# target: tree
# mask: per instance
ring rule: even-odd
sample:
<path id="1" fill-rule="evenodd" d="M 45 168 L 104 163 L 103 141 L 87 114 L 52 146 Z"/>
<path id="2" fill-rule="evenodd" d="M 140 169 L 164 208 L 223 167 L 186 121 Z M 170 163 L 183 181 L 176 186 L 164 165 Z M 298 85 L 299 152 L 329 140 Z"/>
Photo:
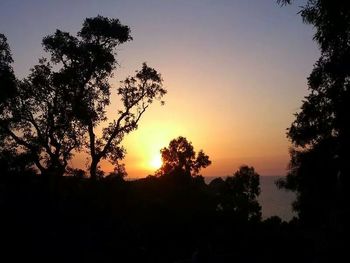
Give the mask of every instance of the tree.
<path id="1" fill-rule="evenodd" d="M 78 34 L 78 38 L 58 30 L 55 34 L 44 38 L 45 49 L 51 53 L 52 60 L 63 65 L 62 71 L 73 76 L 66 80 L 68 86 L 72 87 L 70 97 L 70 103 L 75 118 L 88 135 L 87 147 L 91 157 L 90 170 L 90 175 L 93 180 L 97 178 L 98 165 L 101 159 L 108 159 L 115 163 L 119 159 L 123 158 L 125 151 L 120 144 L 126 134 L 137 128 L 138 122 L 145 111 L 154 100 L 160 99 L 167 93 L 162 84 L 162 79 L 158 72 L 144 63 L 141 70 L 133 77 L 128 77 L 117 91 L 121 98 L 122 108 L 118 110 L 118 117 L 109 123 L 108 127 L 104 128 L 102 136 L 97 139 L 96 129 L 102 122 L 106 121 L 106 108 L 110 103 L 110 97 L 111 87 L 107 80 L 113 76 L 113 69 L 118 65 L 114 55 L 116 46 L 132 39 L 130 35 L 130 29 L 120 23 L 118 19 L 110 19 L 100 16 L 93 18 L 85 19 L 82 30 Z"/>
<path id="2" fill-rule="evenodd" d="M 9 102 L 17 93 L 16 86 L 16 79 L 11 64 L 13 61 L 9 46 L 7 42 L 7 38 L 2 34 L 0 34 L 0 116 L 2 119 L 8 110 Z M 0 125 L 0 166 L 3 173 L 7 173 L 14 169 L 13 165 L 15 156 L 13 151 L 5 149 L 6 142 L 6 136 L 2 131 Z"/>
<path id="3" fill-rule="evenodd" d="M 207 155 L 201 150 L 196 154 L 192 145 L 185 137 L 180 136 L 170 142 L 168 148 L 161 149 L 162 163 L 162 167 L 155 173 L 158 175 L 183 175 L 188 178 L 197 176 L 202 168 L 205 168 L 211 164 L 211 162 L 208 155 Z"/>
<path id="4" fill-rule="evenodd" d="M 117 163 L 115 166 L 114 171 L 109 173 L 105 178 L 106 180 L 119 182 L 123 182 L 125 177 L 127 176 L 127 172 L 125 166 L 125 164 L 121 164 Z"/>
<path id="5" fill-rule="evenodd" d="M 13 61 L 9 46 L 7 42 L 7 38 L 2 34 L 0 34 L 0 90 L 0 114 L 3 114 L 3 112 L 9 99 L 15 96 L 16 92 L 16 79 L 11 65 Z"/>
<path id="6" fill-rule="evenodd" d="M 137 128 L 138 122 L 145 111 L 154 100 L 159 100 L 167 93 L 162 84 L 162 79 L 158 72 L 144 63 L 141 70 L 133 77 L 128 77 L 117 91 L 121 101 L 121 106 L 114 121 L 109 120 L 109 125 L 102 129 L 102 134 L 99 139 L 96 134 L 96 129 L 100 129 L 103 122 L 107 121 L 106 108 L 110 103 L 111 86 L 109 82 L 117 65 L 116 54 L 116 46 L 131 40 L 129 27 L 122 25 L 118 19 L 111 19 L 98 16 L 93 18 L 87 18 L 77 36 L 59 30 L 43 39 L 43 47 L 50 55 L 50 59 L 41 59 L 27 78 L 22 81 L 18 82 L 16 96 L 6 98 L 6 103 L 10 106 L 2 113 L 0 121 L 1 134 L 6 137 L 6 148 L 19 152 L 24 151 L 30 154 L 31 158 L 42 174 L 55 174 L 62 175 L 65 171 L 73 152 L 85 148 L 91 155 L 90 172 L 91 178 L 96 179 L 100 173 L 98 166 L 101 159 L 108 159 L 115 163 L 125 155 L 125 149 L 119 145 L 126 134 Z M 12 60 L 7 51 L 9 46 L 4 45 L 4 60 L 8 65 Z"/>
<path id="7" fill-rule="evenodd" d="M 8 109 L 9 100 L 14 97 L 16 93 L 16 79 L 11 65 L 13 61 L 9 46 L 7 42 L 7 38 L 2 34 L 0 34 L 0 115 L 2 118 Z M 0 143 L 1 149 L 4 149 L 3 145 L 5 138 L 4 134 L 1 131 L 0 136 Z"/>
<path id="8" fill-rule="evenodd" d="M 17 155 L 25 156 L 28 164 L 35 164 L 42 174 L 53 174 L 62 175 L 64 172 L 71 155 L 72 150 L 78 148 L 80 144 L 82 134 L 71 117 L 65 98 L 67 95 L 66 90 L 61 87 L 58 80 L 62 77 L 59 73 L 52 72 L 52 65 L 44 59 L 41 59 L 38 64 L 31 70 L 31 74 L 25 79 L 21 81 L 16 80 L 11 67 L 7 67 L 8 76 L 4 86 L 2 86 L 2 90 L 7 91 L 2 94 L 0 122 L 1 149 L 11 153 L 14 159 Z M 7 62 L 12 62 L 11 56 L 1 56 L 7 58 Z M 8 51 L 2 54 L 10 53 L 7 45 L 1 45 L 5 46 Z"/>
<path id="9" fill-rule="evenodd" d="M 38 112 L 44 107 L 52 107 L 44 102 L 48 100 L 53 93 L 49 88 L 42 90 L 47 93 L 43 94 L 38 93 L 36 86 L 33 82 L 42 81 L 47 77 L 47 71 L 44 65 L 35 67 L 32 71 L 31 76 L 26 80 L 21 82 L 16 79 L 12 69 L 11 63 L 13 62 L 8 44 L 4 35 L 0 35 L 0 80 L 1 84 L 0 109 L 0 124 L 1 158 L 10 165 L 18 163 L 14 159 L 20 160 L 21 164 L 17 168 L 13 167 L 10 169 L 17 169 L 20 167 L 25 167 L 34 163 L 44 173 L 46 167 L 56 165 L 54 158 L 60 156 L 60 150 L 56 154 L 51 151 L 48 134 L 54 131 L 43 127 L 45 120 L 54 120 L 47 115 L 45 116 L 44 112 Z M 47 158 L 51 154 L 52 159 Z M 45 164 L 40 163 L 43 159 Z M 47 152 L 44 153 L 44 148 Z M 27 164 L 24 163 L 25 159 Z"/>
<path id="10" fill-rule="evenodd" d="M 218 202 L 217 206 L 220 211 L 231 213 L 239 219 L 244 221 L 251 220 L 261 220 L 261 207 L 257 199 L 260 193 L 260 177 L 253 167 L 246 166 L 242 166 L 231 176 L 229 176 L 224 180 L 220 178 L 213 180 L 209 185 L 210 189 L 216 194 Z"/>
<path id="11" fill-rule="evenodd" d="M 300 220 L 305 223 L 311 225 L 328 225 L 336 218 L 337 223 L 341 223 L 340 214 L 344 214 L 345 204 L 345 190 L 348 186 L 350 153 L 350 81 L 350 1 L 343 1 L 309 0 L 301 9 L 300 13 L 305 23 L 313 25 L 316 31 L 314 39 L 320 47 L 321 55 L 308 79 L 308 87 L 311 93 L 304 99 L 300 112 L 296 113 L 296 118 L 289 129 L 287 135 L 293 144 L 291 155 L 290 171 L 286 180 L 278 182 L 280 186 L 298 192 L 298 197 L 294 207 L 299 213 Z M 290 0 L 278 1 L 283 4 L 290 4 Z"/>
<path id="12" fill-rule="evenodd" d="M 92 161 L 91 160 L 90 173 L 92 178 L 96 178 L 96 172 L 97 166 L 101 159 L 108 159 L 115 163 L 124 157 L 124 149 L 120 145 L 125 135 L 136 129 L 137 129 L 139 120 L 150 105 L 155 100 L 160 100 L 167 92 L 162 85 L 162 79 L 160 75 L 155 69 L 148 67 L 146 63 L 144 63 L 141 70 L 136 72 L 135 77 L 129 77 L 122 82 L 122 86 L 118 90 L 118 95 L 120 95 L 123 108 L 119 110 L 117 119 L 109 123 L 108 127 L 103 129 L 103 133 L 101 138 L 97 140 L 93 127 L 96 125 L 88 125 L 88 130 L 90 141 L 90 153 Z"/>
<path id="13" fill-rule="evenodd" d="M 108 78 L 112 77 L 112 73 L 117 63 L 114 54 L 115 47 L 127 41 L 131 40 L 130 29 L 126 26 L 122 25 L 118 19 L 110 19 L 98 16 L 94 18 L 87 18 L 77 36 L 75 37 L 66 32 L 58 30 L 54 34 L 44 38 L 43 43 L 45 50 L 50 53 L 52 62 L 61 67 L 55 78 L 57 85 L 61 87 L 66 92 L 65 101 L 66 111 L 71 119 L 78 124 L 79 128 L 84 134 L 88 133 L 89 139 L 87 142 L 85 138 L 81 141 L 90 151 L 91 156 L 95 156 L 96 141 L 94 132 L 94 128 L 101 122 L 106 120 L 106 115 L 105 108 L 110 102 L 109 96 L 111 88 L 108 82 Z M 97 160 L 92 158 L 90 172 L 92 178 L 97 178 L 97 173 L 96 168 L 98 163 Z M 114 150 L 122 152 L 119 148 Z"/>

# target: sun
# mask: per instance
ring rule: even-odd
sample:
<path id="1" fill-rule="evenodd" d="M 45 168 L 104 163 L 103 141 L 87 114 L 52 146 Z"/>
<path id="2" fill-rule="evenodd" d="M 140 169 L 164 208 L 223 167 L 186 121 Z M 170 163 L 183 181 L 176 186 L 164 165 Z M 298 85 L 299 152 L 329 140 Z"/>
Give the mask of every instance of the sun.
<path id="1" fill-rule="evenodd" d="M 162 161 L 161 156 L 162 155 L 158 154 L 154 156 L 150 162 L 150 166 L 155 169 L 159 169 L 162 165 Z"/>

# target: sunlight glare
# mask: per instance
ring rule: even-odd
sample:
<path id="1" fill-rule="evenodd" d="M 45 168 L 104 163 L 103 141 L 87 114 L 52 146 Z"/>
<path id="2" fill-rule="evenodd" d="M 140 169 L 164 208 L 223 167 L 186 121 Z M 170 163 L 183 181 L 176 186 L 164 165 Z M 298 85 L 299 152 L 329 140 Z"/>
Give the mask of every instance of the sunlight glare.
<path id="1" fill-rule="evenodd" d="M 150 163 L 151 167 L 155 169 L 159 169 L 162 165 L 162 161 L 161 156 L 159 153 L 158 155 L 154 156 Z"/>

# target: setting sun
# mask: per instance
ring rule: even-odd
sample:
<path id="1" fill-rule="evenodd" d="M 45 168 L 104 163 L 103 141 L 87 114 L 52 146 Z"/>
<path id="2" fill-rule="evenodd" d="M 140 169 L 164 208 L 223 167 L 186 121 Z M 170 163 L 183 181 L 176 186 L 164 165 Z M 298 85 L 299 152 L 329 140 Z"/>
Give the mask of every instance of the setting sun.
<path id="1" fill-rule="evenodd" d="M 159 169 L 161 167 L 162 163 L 161 155 L 159 154 L 155 156 L 154 156 L 150 163 L 150 166 L 155 169 Z"/>

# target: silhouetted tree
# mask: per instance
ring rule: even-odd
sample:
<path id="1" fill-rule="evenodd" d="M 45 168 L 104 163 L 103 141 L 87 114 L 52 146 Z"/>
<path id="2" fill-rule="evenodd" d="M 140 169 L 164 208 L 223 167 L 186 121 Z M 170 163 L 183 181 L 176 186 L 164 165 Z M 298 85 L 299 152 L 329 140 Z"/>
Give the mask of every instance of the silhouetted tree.
<path id="1" fill-rule="evenodd" d="M 17 93 L 16 86 L 16 79 L 11 64 L 13 61 L 7 39 L 3 34 L 0 34 L 0 115 L 1 121 L 8 110 L 9 102 Z M 6 144 L 6 136 L 0 126 L 0 168 L 2 171 L 2 173 L 6 173 L 13 169 L 11 160 L 13 160 L 16 154 L 15 152 L 5 148 Z"/>
<path id="2" fill-rule="evenodd" d="M 11 65 L 13 61 L 9 46 L 7 42 L 7 38 L 2 34 L 0 34 L 0 90 L 0 114 L 2 114 L 5 109 L 10 98 L 14 97 L 16 94 L 16 79 Z"/>
<path id="3" fill-rule="evenodd" d="M 170 142 L 168 147 L 161 149 L 162 163 L 162 167 L 155 173 L 158 175 L 183 175 L 188 178 L 198 176 L 201 169 L 205 168 L 211 164 L 208 154 L 207 156 L 201 149 L 197 155 L 190 141 L 189 143 L 186 138 L 180 136 Z"/>
<path id="4" fill-rule="evenodd" d="M 101 159 L 108 159 L 114 162 L 124 157 L 125 150 L 120 145 L 124 135 L 137 128 L 138 123 L 142 115 L 154 99 L 159 99 L 167 92 L 162 86 L 162 80 L 160 74 L 155 70 L 149 67 L 144 63 L 141 70 L 137 72 L 135 76 L 127 78 L 117 92 L 120 96 L 123 107 L 119 109 L 117 118 L 109 123 L 108 127 L 104 128 L 102 137 L 97 138 L 95 130 L 101 122 L 106 121 L 106 108 L 110 103 L 110 97 L 111 87 L 107 80 L 112 76 L 113 70 L 117 64 L 115 57 L 115 48 L 120 44 L 132 40 L 129 27 L 122 25 L 118 19 L 110 19 L 100 16 L 86 19 L 81 30 L 78 34 L 78 37 L 74 37 L 67 33 L 57 30 L 55 34 L 44 38 L 45 49 L 50 52 L 53 60 L 63 65 L 62 71 L 66 72 L 72 76 L 66 80 L 68 85 L 73 87 L 70 100 L 74 115 L 81 125 L 88 133 L 87 147 L 91 155 L 90 172 L 91 178 L 96 179 L 98 166 Z"/>
<path id="5" fill-rule="evenodd" d="M 117 63 L 114 55 L 115 47 L 122 43 L 131 40 L 129 28 L 121 24 L 118 19 L 110 19 L 100 16 L 93 18 L 87 18 L 84 23 L 82 28 L 79 32 L 77 37 L 70 35 L 69 33 L 58 30 L 54 34 L 44 38 L 43 43 L 45 50 L 51 54 L 51 61 L 62 69 L 55 76 L 55 81 L 60 87 L 66 91 L 65 104 L 67 110 L 65 112 L 69 109 L 69 117 L 76 121 L 82 131 L 88 133 L 89 140 L 84 142 L 90 151 L 92 157 L 90 173 L 93 178 L 97 178 L 97 173 L 96 168 L 98 163 L 95 157 L 96 148 L 100 146 L 100 141 L 95 139 L 94 129 L 99 123 L 106 120 L 105 108 L 110 102 L 109 98 L 111 86 L 108 82 L 108 78 L 112 76 L 112 72 Z M 124 152 L 117 147 L 116 151 Z"/>
<path id="6" fill-rule="evenodd" d="M 122 105 L 117 112 L 116 120 L 109 120 L 108 126 L 102 129 L 102 136 L 98 139 L 96 132 L 102 122 L 107 121 L 106 108 L 110 103 L 111 86 L 108 81 L 117 65 L 115 55 L 117 46 L 132 39 L 129 27 L 122 25 L 118 19 L 111 19 L 98 16 L 93 18 L 87 18 L 76 37 L 59 30 L 43 39 L 43 47 L 50 55 L 50 60 L 41 59 L 38 65 L 33 68 L 29 77 L 18 83 L 14 79 L 10 65 L 12 61 L 6 39 L 1 36 L 1 69 L 3 68 L 1 75 L 1 81 L 6 83 L 6 87 L 1 95 L 1 117 L 0 122 L 2 141 L 7 149 L 12 149 L 16 152 L 24 152 L 28 153 L 38 169 L 44 174 L 54 174 L 61 175 L 65 172 L 68 161 L 72 156 L 72 152 L 80 150 L 83 146 L 87 148 L 91 156 L 90 171 L 91 178 L 96 179 L 101 172 L 97 169 L 101 159 L 107 159 L 115 163 L 125 155 L 125 149 L 119 145 L 126 134 L 137 128 L 138 122 L 145 111 L 154 100 L 160 100 L 166 92 L 162 85 L 162 79 L 158 72 L 144 63 L 141 70 L 133 77 L 128 77 L 117 90 Z M 5 90 L 15 90 L 14 94 Z M 17 83 L 13 89 L 11 83 Z"/>
<path id="7" fill-rule="evenodd" d="M 0 33 L 0 152 L 1 165 L 3 172 L 19 171 L 25 168 L 26 169 L 35 162 L 41 169 L 40 161 L 41 157 L 40 143 L 37 139 L 30 123 L 34 122 L 35 114 L 31 109 L 37 106 L 33 102 L 28 107 L 24 106 L 26 100 L 32 99 L 31 94 L 27 94 L 28 90 L 23 91 L 24 85 L 17 80 L 15 76 L 11 65 L 13 61 L 7 41 L 6 37 Z"/>
<path id="8" fill-rule="evenodd" d="M 108 180 L 123 181 L 126 176 L 127 176 L 127 172 L 124 164 L 117 163 L 115 166 L 114 171 L 109 173 L 105 178 Z"/>
<path id="9" fill-rule="evenodd" d="M 338 0 L 333 1 L 319 0 L 309 0 L 301 9 L 301 15 L 305 23 L 313 25 L 317 29 L 313 39 L 318 43 L 321 52 L 321 56 L 314 66 L 313 70 L 308 79 L 308 86 L 310 93 L 304 100 L 300 111 L 288 131 L 288 136 L 292 142 L 290 170 L 286 180 L 278 182 L 280 186 L 298 192 L 298 198 L 294 206 L 303 222 L 315 225 L 329 225 L 331 219 L 339 222 L 338 214 L 344 213 L 345 205 L 345 190 L 348 186 L 350 153 L 350 81 L 350 2 Z M 284 5 L 292 1 L 278 1 Z"/>
<path id="10" fill-rule="evenodd" d="M 220 178 L 213 180 L 209 185 L 210 189 L 217 195 L 218 199 L 217 209 L 224 212 L 233 213 L 238 218 L 245 221 L 250 220 L 261 220 L 261 207 L 257 199 L 260 193 L 260 176 L 255 171 L 253 167 L 246 166 L 242 166 L 231 176 L 229 176 L 224 180 Z"/>
<path id="11" fill-rule="evenodd" d="M 8 150 L 6 148 L 2 148 L 0 151 L 0 168 L 1 170 L 0 175 L 3 176 L 14 175 L 18 175 L 35 174 L 35 170 L 32 168 L 33 164 L 34 164 L 32 159 L 31 161 L 31 157 L 30 154 L 23 152 L 25 153 L 19 153 Z"/>
<path id="12" fill-rule="evenodd" d="M 118 90 L 118 95 L 120 95 L 123 108 L 118 111 L 118 116 L 116 120 L 111 121 L 107 127 L 103 129 L 103 134 L 101 138 L 97 139 L 93 129 L 94 125 L 88 127 L 90 141 L 89 145 L 92 162 L 91 161 L 90 171 L 91 177 L 94 179 L 97 166 L 101 159 L 108 159 L 114 163 L 116 163 L 124 157 L 124 150 L 120 145 L 125 135 L 136 129 L 137 129 L 139 120 L 150 105 L 155 100 L 160 100 L 166 94 L 166 90 L 162 87 L 162 80 L 160 74 L 155 69 L 148 67 L 146 63 L 144 63 L 141 70 L 136 72 L 136 76 L 130 77 L 123 81 L 121 86 Z"/>
<path id="13" fill-rule="evenodd" d="M 67 104 L 65 98 L 68 94 L 57 81 L 61 74 L 52 72 L 52 66 L 45 59 L 41 59 L 39 64 L 32 69 L 30 76 L 22 81 L 16 81 L 11 68 L 7 67 L 7 81 L 3 82 L 1 89 L 5 90 L 2 95 L 1 103 L 0 126 L 1 148 L 10 152 L 15 156 L 18 154 L 22 156 L 26 155 L 29 163 L 34 163 L 42 174 L 53 174 L 62 175 L 64 172 L 73 149 L 78 148 L 81 141 L 82 132 L 69 116 L 70 111 L 66 106 Z M 11 56 L 1 56 L 11 62 Z"/>

